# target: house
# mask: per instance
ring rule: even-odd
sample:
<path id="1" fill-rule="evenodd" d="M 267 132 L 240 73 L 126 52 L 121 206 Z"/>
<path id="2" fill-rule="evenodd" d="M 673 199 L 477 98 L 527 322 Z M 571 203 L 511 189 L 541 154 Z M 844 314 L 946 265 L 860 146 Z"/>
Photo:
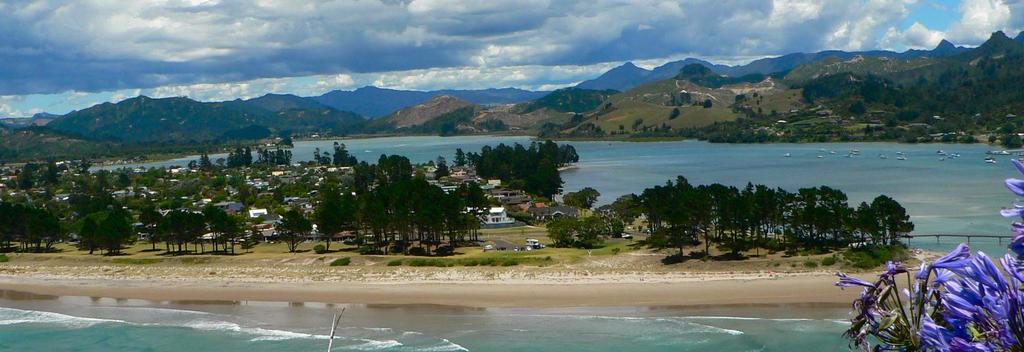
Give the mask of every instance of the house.
<path id="1" fill-rule="evenodd" d="M 267 216 L 268 214 L 268 210 L 266 209 L 250 209 L 248 213 L 249 218 L 257 218 L 263 216 Z"/>
<path id="2" fill-rule="evenodd" d="M 565 216 L 578 217 L 580 212 L 575 208 L 568 206 L 537 207 L 536 207 L 528 208 L 528 212 L 536 219 L 544 221 L 554 219 Z"/>
<path id="3" fill-rule="evenodd" d="M 507 225 L 514 224 L 515 220 L 508 216 L 506 209 L 502 207 L 491 207 L 487 213 L 481 216 L 481 223 L 486 226 L 503 225 Z"/>
<path id="4" fill-rule="evenodd" d="M 241 211 L 244 207 L 243 203 L 237 202 L 231 202 L 225 201 L 214 204 L 217 208 L 229 213 L 237 213 Z"/>
<path id="5" fill-rule="evenodd" d="M 529 204 L 532 200 L 531 196 L 525 195 L 515 195 L 511 196 L 502 197 L 498 198 L 499 203 L 504 206 L 516 206 L 520 205 Z"/>

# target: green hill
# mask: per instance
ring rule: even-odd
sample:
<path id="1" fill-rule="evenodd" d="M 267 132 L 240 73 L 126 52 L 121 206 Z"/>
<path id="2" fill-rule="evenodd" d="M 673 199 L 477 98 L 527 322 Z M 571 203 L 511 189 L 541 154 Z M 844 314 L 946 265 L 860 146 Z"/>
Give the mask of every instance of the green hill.
<path id="1" fill-rule="evenodd" d="M 890 71 L 880 67 L 870 70 L 860 70 L 827 75 L 809 80 L 802 85 L 805 100 L 837 107 L 842 111 L 858 114 L 865 110 L 888 111 L 898 114 L 905 121 L 922 121 L 935 115 L 982 116 L 1002 116 L 1006 114 L 1018 114 L 1024 110 L 1024 43 L 1015 41 L 998 32 L 978 48 L 950 57 L 935 59 L 933 63 L 908 70 Z"/>
<path id="2" fill-rule="evenodd" d="M 33 127 L 16 130 L 0 127 L 0 164 L 10 162 L 47 159 L 51 160 L 74 159 L 109 155 L 119 150 L 115 144 L 104 142 L 91 141 L 44 128 Z"/>
<path id="3" fill-rule="evenodd" d="M 276 132 L 329 130 L 345 133 L 358 131 L 363 121 L 362 117 L 353 113 L 339 111 L 328 108 L 312 109 L 288 109 L 274 112 L 242 101 L 220 102 L 200 102 L 182 97 L 156 99 L 142 96 L 115 103 L 106 103 L 70 113 L 51 122 L 48 126 L 56 130 L 77 134 L 90 139 L 132 142 L 200 142 L 235 137 L 238 131 L 251 130 L 256 126 Z"/>
<path id="4" fill-rule="evenodd" d="M 528 113 L 546 108 L 559 112 L 576 112 L 578 113 L 592 110 L 596 108 L 609 97 L 619 92 L 612 90 L 596 90 L 576 88 L 566 88 L 557 90 L 526 105 L 523 109 L 523 113 Z"/>

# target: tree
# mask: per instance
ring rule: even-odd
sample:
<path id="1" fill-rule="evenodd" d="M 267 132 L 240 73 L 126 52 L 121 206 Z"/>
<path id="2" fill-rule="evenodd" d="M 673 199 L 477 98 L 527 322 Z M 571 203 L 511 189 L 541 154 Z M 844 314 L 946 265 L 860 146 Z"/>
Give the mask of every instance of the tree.
<path id="1" fill-rule="evenodd" d="M 566 204 L 577 208 L 590 209 L 600 196 L 600 192 L 593 188 L 589 187 L 585 187 L 579 191 L 566 193 L 563 199 Z"/>
<path id="2" fill-rule="evenodd" d="M 678 107 L 674 107 L 669 116 L 669 120 L 673 120 L 679 116 L 680 114 L 680 110 Z"/>
<path id="3" fill-rule="evenodd" d="M 342 231 L 351 215 L 344 208 L 342 196 L 336 188 L 330 187 L 319 192 L 321 198 L 315 212 L 315 219 L 317 227 L 322 239 L 325 243 L 325 250 L 330 251 L 331 242 L 334 236 Z"/>
<path id="4" fill-rule="evenodd" d="M 884 240 L 886 244 L 892 244 L 898 242 L 899 237 L 907 234 L 913 231 L 914 225 L 910 220 L 910 218 L 905 209 L 897 202 L 891 198 L 883 195 L 875 198 L 871 203 L 871 207 L 880 219 L 879 223 L 881 232 Z"/>
<path id="5" fill-rule="evenodd" d="M 573 246 L 575 239 L 576 229 L 578 225 L 578 220 L 573 217 L 559 217 L 547 223 L 546 227 L 549 238 L 552 240 L 555 247 L 569 247 Z"/>
<path id="6" fill-rule="evenodd" d="M 282 238 L 286 241 L 290 252 L 295 252 L 299 243 L 303 241 L 312 230 L 312 225 L 310 221 L 298 211 L 293 209 L 285 213 L 278 227 Z"/>
<path id="7" fill-rule="evenodd" d="M 116 209 L 107 213 L 106 216 L 99 225 L 99 240 L 101 247 L 107 251 L 107 255 L 115 255 L 120 254 L 120 251 L 124 244 L 131 240 L 132 235 L 131 218 L 127 211 L 120 209 Z"/>
<path id="8" fill-rule="evenodd" d="M 59 220 L 51 213 L 44 209 L 35 209 L 30 212 L 27 229 L 28 238 L 24 242 L 33 244 L 35 252 L 49 251 L 55 243 L 63 238 L 63 234 Z"/>
<path id="9" fill-rule="evenodd" d="M 99 247 L 99 240 L 100 230 L 95 215 L 91 216 L 84 217 L 79 233 L 79 244 L 80 248 L 89 250 L 89 254 L 93 254 L 95 250 Z"/>
<path id="10" fill-rule="evenodd" d="M 443 156 L 438 156 L 435 163 L 436 170 L 435 173 L 436 178 L 440 179 L 440 178 L 448 176 L 450 173 L 446 160 Z"/>
<path id="11" fill-rule="evenodd" d="M 205 223 L 213 236 L 211 239 L 211 243 L 213 247 L 213 251 L 217 253 L 218 242 L 222 241 L 226 232 L 233 232 L 235 227 L 238 227 L 233 223 L 233 219 L 224 210 L 212 205 L 207 205 L 203 210 L 203 215 Z M 224 241 L 226 247 L 228 241 Z"/>
<path id="12" fill-rule="evenodd" d="M 457 148 L 455 154 L 454 164 L 459 167 L 466 166 L 467 162 L 466 154 L 464 152 L 461 148 Z"/>
<path id="13" fill-rule="evenodd" d="M 162 217 L 154 205 L 150 203 L 146 203 L 139 209 L 139 222 L 142 223 L 154 251 L 156 250 L 156 244 L 160 241 L 160 237 L 157 233 L 157 227 L 162 219 Z"/>

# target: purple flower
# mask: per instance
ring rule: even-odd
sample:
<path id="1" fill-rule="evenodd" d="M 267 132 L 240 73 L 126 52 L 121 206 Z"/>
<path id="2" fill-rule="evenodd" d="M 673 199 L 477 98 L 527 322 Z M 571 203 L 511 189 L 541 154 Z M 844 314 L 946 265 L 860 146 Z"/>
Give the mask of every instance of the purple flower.
<path id="1" fill-rule="evenodd" d="M 875 284 L 866 281 L 841 272 L 836 274 L 839 279 L 834 285 L 845 288 L 846 287 L 861 286 L 869 288 L 876 288 Z"/>
<path id="2" fill-rule="evenodd" d="M 926 314 L 922 315 L 922 327 L 920 331 L 922 346 L 926 350 L 946 351 L 950 349 L 949 340 L 953 337 L 949 330 L 935 323 L 931 317 Z"/>
<path id="3" fill-rule="evenodd" d="M 1015 204 L 1010 208 L 1004 208 L 1000 210 L 1000 214 L 1004 217 L 1010 218 L 1011 217 L 1019 217 L 1024 215 L 1024 207 Z"/>
<path id="4" fill-rule="evenodd" d="M 959 337 L 954 337 L 951 341 L 948 351 L 967 352 L 992 352 L 993 350 L 991 347 L 984 343 L 976 342 L 978 343 L 973 343 L 963 338 Z"/>
<path id="5" fill-rule="evenodd" d="M 1024 268 L 1021 268 L 1020 257 L 1014 258 L 1011 254 L 1007 254 L 1001 259 L 1001 263 L 1006 272 L 1008 272 L 1014 280 L 1018 283 L 1024 283 Z"/>
<path id="6" fill-rule="evenodd" d="M 1011 163 L 1018 169 L 1018 171 L 1024 174 L 1024 163 L 1023 163 L 1016 159 L 1011 159 Z"/>
<path id="7" fill-rule="evenodd" d="M 904 267 L 900 261 L 889 261 L 886 263 L 887 271 L 882 275 L 893 276 L 902 273 L 907 273 L 907 269 Z"/>
<path id="8" fill-rule="evenodd" d="M 1006 187 L 1011 191 L 1019 196 L 1024 196 L 1024 180 L 1013 178 L 1009 178 L 1004 181 Z"/>
<path id="9" fill-rule="evenodd" d="M 966 244 L 960 243 L 955 249 L 944 256 L 937 259 L 932 265 L 933 268 L 954 269 L 963 267 L 970 264 L 970 249 Z"/>
<path id="10" fill-rule="evenodd" d="M 1008 247 L 1012 251 L 1020 258 L 1024 258 L 1024 233 L 1019 233 L 1015 235 Z"/>

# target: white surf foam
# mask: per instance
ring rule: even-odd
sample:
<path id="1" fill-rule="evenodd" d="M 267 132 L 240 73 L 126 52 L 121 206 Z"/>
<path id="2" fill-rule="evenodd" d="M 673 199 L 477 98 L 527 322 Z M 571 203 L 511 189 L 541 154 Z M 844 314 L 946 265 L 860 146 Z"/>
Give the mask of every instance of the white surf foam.
<path id="1" fill-rule="evenodd" d="M 462 346 L 447 339 L 441 338 L 443 344 L 436 346 L 428 347 L 417 349 L 417 351 L 430 352 L 458 351 L 468 351 L 470 350 Z"/>
<path id="2" fill-rule="evenodd" d="M 359 341 L 364 341 L 364 343 L 362 344 L 350 346 L 346 346 L 344 348 L 364 351 L 368 351 L 381 350 L 399 347 L 403 346 L 403 344 L 395 340 L 379 340 L 359 339 Z"/>
<path id="3" fill-rule="evenodd" d="M 54 324 L 72 328 L 82 328 L 105 323 L 127 323 L 119 320 L 79 317 L 51 312 L 27 310 L 0 307 L 0 325 L 29 324 Z"/>
<path id="4" fill-rule="evenodd" d="M 217 321 L 197 320 L 181 325 L 184 327 L 206 331 L 226 331 L 252 335 L 256 335 L 251 341 L 272 341 L 294 339 L 328 339 L 330 336 L 295 332 L 283 330 L 267 329 L 256 327 L 245 327 L 238 324 L 224 321 Z"/>

